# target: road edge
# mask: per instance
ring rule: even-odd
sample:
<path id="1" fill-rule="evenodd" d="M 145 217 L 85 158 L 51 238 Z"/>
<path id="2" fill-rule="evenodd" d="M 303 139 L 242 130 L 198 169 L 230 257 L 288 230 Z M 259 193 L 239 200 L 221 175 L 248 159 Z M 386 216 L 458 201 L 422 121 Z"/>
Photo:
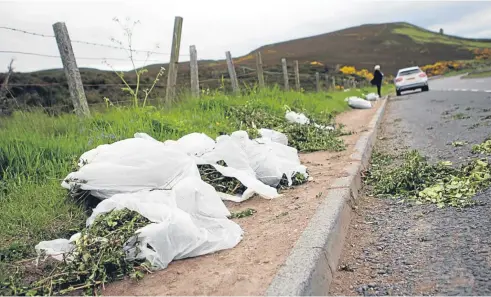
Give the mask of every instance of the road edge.
<path id="1" fill-rule="evenodd" d="M 356 142 L 349 164 L 345 168 L 348 176 L 338 178 L 328 185 L 328 190 L 321 204 L 293 248 L 285 262 L 276 274 L 265 293 L 266 296 L 324 296 L 329 294 L 330 285 L 337 267 L 350 222 L 353 207 L 362 186 L 361 173 L 368 165 L 376 138 L 378 128 L 385 111 L 386 106 L 390 96 L 386 96 L 367 127 L 368 131 L 364 132 Z"/>

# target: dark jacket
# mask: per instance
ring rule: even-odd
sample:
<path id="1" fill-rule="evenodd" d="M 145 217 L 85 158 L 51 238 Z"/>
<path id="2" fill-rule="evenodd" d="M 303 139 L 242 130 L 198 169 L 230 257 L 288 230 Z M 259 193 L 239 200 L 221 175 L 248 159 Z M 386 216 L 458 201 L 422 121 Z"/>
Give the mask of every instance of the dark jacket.
<path id="1" fill-rule="evenodd" d="M 373 86 L 374 85 L 381 85 L 383 77 L 383 75 L 380 70 L 375 70 L 373 76 L 374 74 L 374 77 L 371 82 Z"/>

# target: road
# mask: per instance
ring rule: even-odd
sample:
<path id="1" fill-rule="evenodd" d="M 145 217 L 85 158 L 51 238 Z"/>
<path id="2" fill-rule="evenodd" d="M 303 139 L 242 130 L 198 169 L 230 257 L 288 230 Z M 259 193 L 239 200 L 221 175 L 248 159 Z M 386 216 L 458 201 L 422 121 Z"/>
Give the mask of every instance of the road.
<path id="1" fill-rule="evenodd" d="M 491 205 L 490 201 L 491 189 L 477 196 L 485 204 L 460 210 L 453 208 L 438 209 L 432 205 L 412 206 L 387 199 L 368 197 L 360 198 L 353 218 L 340 262 L 340 267 L 336 273 L 331 288 L 331 295 L 491 295 Z M 465 162 L 470 155 L 470 145 L 483 142 L 490 133 L 491 117 L 491 94 L 480 91 L 434 91 L 436 86 L 448 86 L 455 83 L 456 77 L 432 82 L 430 92 L 416 93 L 391 99 L 388 105 L 377 146 L 397 152 L 410 148 L 417 149 L 432 160 L 448 160 L 458 163 Z M 465 80 L 461 87 L 469 90 L 481 82 Z M 463 147 L 453 147 L 450 143 L 457 140 L 466 141 L 470 144 Z"/>
<path id="2" fill-rule="evenodd" d="M 447 91 L 476 92 L 482 91 L 486 92 L 491 93 L 491 78 L 462 79 L 460 78 L 463 76 L 456 76 L 452 77 L 441 79 L 430 80 L 430 86 L 431 90 Z"/>

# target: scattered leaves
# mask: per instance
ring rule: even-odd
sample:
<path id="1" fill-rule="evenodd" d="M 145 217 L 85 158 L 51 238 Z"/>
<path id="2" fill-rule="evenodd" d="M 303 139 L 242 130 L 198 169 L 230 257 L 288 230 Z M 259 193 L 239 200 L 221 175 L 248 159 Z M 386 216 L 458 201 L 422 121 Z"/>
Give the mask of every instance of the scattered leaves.
<path id="1" fill-rule="evenodd" d="M 341 151 L 345 149 L 343 141 L 337 137 L 343 135 L 342 129 L 337 129 L 333 131 L 321 128 L 320 126 L 326 126 L 330 124 L 328 120 L 331 116 L 325 115 L 325 120 L 314 119 L 312 115 L 305 114 L 311 119 L 311 124 L 303 124 L 291 123 L 285 120 L 283 116 L 274 115 L 266 110 L 257 108 L 251 105 L 245 105 L 243 106 L 232 106 L 227 109 L 226 115 L 236 120 L 239 127 L 248 132 L 252 139 L 257 133 L 256 127 L 272 129 L 287 135 L 289 144 L 291 146 L 302 152 L 307 152 L 323 150 L 336 151 Z"/>
<path id="2" fill-rule="evenodd" d="M 473 145 L 472 150 L 473 153 L 486 154 L 491 154 L 491 139 L 488 139 L 483 142 L 483 143 L 475 145 Z"/>
<path id="3" fill-rule="evenodd" d="M 403 198 L 416 201 L 418 203 L 432 203 L 436 204 L 440 207 L 448 206 L 463 207 L 475 204 L 475 202 L 472 198 L 491 184 L 491 167 L 487 161 L 476 159 L 467 164 L 463 165 L 459 168 L 453 168 L 451 162 L 446 161 L 435 164 L 431 164 L 422 156 L 417 151 L 413 150 L 405 153 L 402 164 L 392 167 L 388 166 L 391 158 L 379 153 L 373 161 L 365 181 L 371 188 L 372 194 L 380 196 L 396 198 Z"/>
<path id="4" fill-rule="evenodd" d="M 73 292 L 83 290 L 85 295 L 95 295 L 102 285 L 108 282 L 121 279 L 125 276 L 130 275 L 137 279 L 143 278 L 143 273 L 135 269 L 143 263 L 127 260 L 127 251 L 135 250 L 138 242 L 134 232 L 150 223 L 150 221 L 136 212 L 126 209 L 122 209 L 99 215 L 90 227 L 83 230 L 79 238 L 75 241 L 73 250 L 64 255 L 63 261 L 59 261 L 53 265 L 46 265 L 36 280 L 28 284 L 23 283 L 23 272 L 19 271 L 8 280 L 0 285 L 0 293 L 8 295 L 63 295 Z"/>
<path id="5" fill-rule="evenodd" d="M 463 141 L 454 141 L 453 143 L 452 141 L 452 146 L 457 147 L 461 147 L 467 145 L 467 142 Z"/>
<path id="6" fill-rule="evenodd" d="M 225 176 L 216 169 L 213 165 L 205 164 L 201 164 L 197 166 L 202 180 L 214 187 L 217 192 L 223 193 L 231 195 L 240 195 L 244 193 L 247 188 L 237 179 L 233 177 L 229 177 Z M 227 167 L 227 164 L 223 161 L 218 161 L 217 164 L 222 166 Z"/>
<path id="7" fill-rule="evenodd" d="M 230 219 L 237 218 L 242 218 L 252 216 L 255 212 L 256 214 L 256 210 L 251 208 L 248 208 L 248 209 L 238 212 L 232 212 L 230 216 L 229 217 Z"/>

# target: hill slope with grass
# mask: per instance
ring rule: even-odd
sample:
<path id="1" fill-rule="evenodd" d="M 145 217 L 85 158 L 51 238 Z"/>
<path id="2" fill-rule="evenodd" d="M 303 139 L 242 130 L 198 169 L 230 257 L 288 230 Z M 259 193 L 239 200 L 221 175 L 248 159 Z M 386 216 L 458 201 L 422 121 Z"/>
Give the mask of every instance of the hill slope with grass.
<path id="1" fill-rule="evenodd" d="M 475 58 L 472 50 L 480 48 L 491 48 L 491 40 L 483 40 L 463 38 L 439 34 L 407 23 L 389 23 L 385 24 L 369 24 L 345 29 L 325 34 L 288 41 L 264 46 L 253 51 L 249 54 L 235 59 L 240 84 L 252 85 L 257 81 L 254 73 L 256 52 L 261 51 L 268 84 L 282 83 L 282 76 L 273 73 L 281 73 L 280 59 L 285 57 L 291 66 L 293 60 L 299 60 L 302 87 L 307 90 L 315 90 L 315 82 L 314 75 L 316 71 L 332 74 L 337 65 L 350 65 L 360 69 L 371 69 L 376 64 L 380 64 L 385 74 L 392 74 L 399 68 L 414 65 L 424 65 L 447 60 L 465 60 Z M 11 91 L 19 103 L 32 106 L 56 106 L 65 105 L 65 110 L 70 110 L 69 95 L 63 71 L 58 69 L 27 73 L 14 73 L 10 80 Z M 90 69 L 80 69 L 89 104 L 102 103 L 105 96 L 114 101 L 124 101 L 129 99 L 121 90 L 121 81 L 113 72 Z M 199 62 L 199 68 L 201 84 L 204 89 L 209 88 L 230 87 L 225 60 L 216 61 L 204 60 Z M 189 90 L 189 63 L 179 64 L 178 87 L 183 91 Z M 147 74 L 143 79 L 144 88 L 152 84 L 152 79 L 163 65 L 149 65 Z M 161 79 L 153 93 L 153 98 L 162 98 L 165 94 L 166 79 Z M 132 74 L 128 73 L 128 81 L 134 81 Z M 0 83 L 5 75 L 0 74 Z"/>
<path id="2" fill-rule="evenodd" d="M 253 55 L 256 51 L 262 52 L 263 60 L 267 65 L 276 63 L 282 57 L 289 59 L 296 59 L 303 63 L 316 61 L 332 67 L 336 64 L 354 66 L 358 69 L 363 68 L 371 69 L 376 64 L 380 64 L 388 73 L 393 73 L 399 68 L 412 65 L 424 65 L 447 60 L 462 60 L 474 58 L 472 50 L 478 48 L 491 48 L 491 40 L 472 39 L 443 35 L 406 23 L 388 23 L 386 24 L 368 24 L 320 35 L 273 44 L 264 46 L 252 52 Z"/>

